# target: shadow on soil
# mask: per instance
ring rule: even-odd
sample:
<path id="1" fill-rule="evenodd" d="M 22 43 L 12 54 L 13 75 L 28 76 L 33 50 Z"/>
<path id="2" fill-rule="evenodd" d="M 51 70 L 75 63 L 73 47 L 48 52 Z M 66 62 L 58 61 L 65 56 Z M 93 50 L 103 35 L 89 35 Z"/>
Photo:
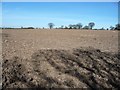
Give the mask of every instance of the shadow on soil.
<path id="1" fill-rule="evenodd" d="M 100 50 L 91 48 L 86 48 L 88 49 L 83 49 L 63 50 L 40 50 L 36 52 L 31 56 L 31 60 L 23 60 L 23 59 L 19 57 L 15 57 L 9 60 L 3 59 L 3 76 L 2 74 L 3 80 L 3 88 L 51 88 L 88 88 L 92 89 L 101 88 L 120 88 L 120 61 L 117 54 L 113 54 L 105 52 L 101 52 Z M 29 66 L 27 66 L 28 64 L 29 62 Z"/>

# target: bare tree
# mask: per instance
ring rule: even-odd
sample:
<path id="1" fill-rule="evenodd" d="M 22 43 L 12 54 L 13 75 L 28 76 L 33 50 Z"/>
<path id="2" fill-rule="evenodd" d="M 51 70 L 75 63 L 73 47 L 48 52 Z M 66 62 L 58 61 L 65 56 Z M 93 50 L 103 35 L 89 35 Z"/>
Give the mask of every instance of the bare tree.
<path id="1" fill-rule="evenodd" d="M 80 23 L 79 23 L 75 25 L 78 27 L 76 28 L 81 29 L 83 25 Z"/>
<path id="2" fill-rule="evenodd" d="M 116 30 L 120 30 L 120 24 L 116 24 L 115 28 Z"/>
<path id="3" fill-rule="evenodd" d="M 72 29 L 73 27 L 73 25 L 71 23 L 69 26 L 69 29 Z"/>
<path id="4" fill-rule="evenodd" d="M 64 29 L 68 29 L 68 27 L 66 25 Z"/>
<path id="5" fill-rule="evenodd" d="M 112 26 L 110 26 L 110 30 L 114 30 L 115 28 Z"/>
<path id="6" fill-rule="evenodd" d="M 89 29 L 89 25 L 88 27 L 87 25 L 82 28 L 84 29 Z"/>
<path id="7" fill-rule="evenodd" d="M 63 26 L 62 24 L 60 28 L 63 29 L 64 28 L 64 24 Z"/>
<path id="8" fill-rule="evenodd" d="M 72 24 L 74 25 L 70 24 L 69 27 L 69 29 L 76 29 L 80 26 L 77 24 Z"/>
<path id="9" fill-rule="evenodd" d="M 90 22 L 88 25 L 91 30 L 95 25 L 95 23 L 94 22 Z"/>
<path id="10" fill-rule="evenodd" d="M 73 29 L 77 29 L 77 25 L 72 25 Z"/>
<path id="11" fill-rule="evenodd" d="M 49 28 L 52 29 L 55 25 L 52 23 L 48 23 Z"/>

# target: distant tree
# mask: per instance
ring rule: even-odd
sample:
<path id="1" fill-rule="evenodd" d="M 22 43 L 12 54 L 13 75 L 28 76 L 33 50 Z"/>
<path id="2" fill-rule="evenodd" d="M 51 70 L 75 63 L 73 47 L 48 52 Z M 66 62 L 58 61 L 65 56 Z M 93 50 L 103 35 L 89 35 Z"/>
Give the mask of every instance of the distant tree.
<path id="1" fill-rule="evenodd" d="M 88 27 L 87 25 L 82 28 L 84 29 L 89 29 L 89 25 Z"/>
<path id="2" fill-rule="evenodd" d="M 90 22 L 88 25 L 91 30 L 95 25 L 95 23 L 94 22 Z"/>
<path id="3" fill-rule="evenodd" d="M 78 25 L 76 24 L 72 24 L 74 25 L 70 24 L 69 27 L 69 29 L 77 29 L 78 27 Z"/>
<path id="4" fill-rule="evenodd" d="M 92 30 L 99 30 L 95 28 L 95 29 Z"/>
<path id="5" fill-rule="evenodd" d="M 114 30 L 115 28 L 116 27 L 110 26 L 110 30 Z"/>
<path id="6" fill-rule="evenodd" d="M 103 26 L 102 28 L 98 29 L 101 30 L 105 30 Z"/>
<path id="7" fill-rule="evenodd" d="M 27 29 L 34 29 L 34 27 L 27 27 Z"/>
<path id="8" fill-rule="evenodd" d="M 69 27 L 69 29 L 72 29 L 73 27 L 74 26 L 70 24 Z"/>
<path id="9" fill-rule="evenodd" d="M 20 28 L 23 29 L 23 27 Z"/>
<path id="10" fill-rule="evenodd" d="M 52 23 L 48 23 L 49 28 L 52 29 L 54 27 L 52 26 L 56 26 Z"/>
<path id="11" fill-rule="evenodd" d="M 79 23 L 75 25 L 78 27 L 76 28 L 81 29 L 82 28 L 82 24 L 80 23 Z"/>
<path id="12" fill-rule="evenodd" d="M 101 29 L 101 30 L 105 30 L 103 26 Z"/>
<path id="13" fill-rule="evenodd" d="M 115 29 L 116 30 L 120 30 L 120 24 L 116 24 Z"/>
<path id="14" fill-rule="evenodd" d="M 68 29 L 68 27 L 66 25 L 64 29 Z"/>
<path id="15" fill-rule="evenodd" d="M 64 24 L 63 26 L 62 24 L 60 28 L 63 29 L 64 28 Z"/>
<path id="16" fill-rule="evenodd" d="M 72 25 L 73 29 L 77 29 L 77 25 Z"/>

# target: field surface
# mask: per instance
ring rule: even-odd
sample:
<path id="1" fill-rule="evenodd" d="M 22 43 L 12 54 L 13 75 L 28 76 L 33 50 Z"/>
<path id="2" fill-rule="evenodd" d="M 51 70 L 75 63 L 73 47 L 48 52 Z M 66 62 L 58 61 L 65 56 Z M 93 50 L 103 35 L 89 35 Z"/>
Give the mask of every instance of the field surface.
<path id="1" fill-rule="evenodd" d="M 85 31 L 79 30 L 3 30 L 3 53 L 4 53 L 8 54 L 5 56 L 12 56 L 16 55 L 21 56 L 24 58 L 29 58 L 36 50 L 43 49 L 70 49 L 84 47 L 89 47 L 89 46 L 93 47 L 102 51 L 113 52 L 117 52 L 118 48 L 118 32 L 116 31 L 91 31 L 83 30 Z"/>
<path id="2" fill-rule="evenodd" d="M 22 88 L 35 87 L 46 87 L 51 88 L 49 87 L 60 88 L 85 88 L 85 87 L 93 89 L 94 88 L 120 88 L 120 62 L 117 55 L 118 51 L 118 31 L 106 31 L 100 30 L 96 31 L 88 30 L 3 30 L 2 33 L 2 44 L 3 66 L 3 88 L 8 88 L 18 87 Z"/>

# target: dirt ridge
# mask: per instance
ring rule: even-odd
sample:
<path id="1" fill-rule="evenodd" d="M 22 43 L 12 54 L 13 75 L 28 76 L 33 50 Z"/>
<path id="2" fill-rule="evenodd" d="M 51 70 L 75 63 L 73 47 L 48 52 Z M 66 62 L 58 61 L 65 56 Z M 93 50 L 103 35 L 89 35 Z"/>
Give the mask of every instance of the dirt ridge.
<path id="1" fill-rule="evenodd" d="M 47 50 L 39 50 L 32 54 L 31 59 L 24 59 L 21 57 L 14 57 L 10 59 L 3 58 L 3 88 L 32 88 L 30 87 L 39 88 L 87 88 L 92 88 L 90 89 L 99 88 L 120 88 L 120 61 L 117 55 L 118 54 L 113 54 L 106 52 L 102 52 L 98 49 L 90 48 L 77 48 L 79 49 L 65 50 L 51 50 L 53 49 Z"/>

